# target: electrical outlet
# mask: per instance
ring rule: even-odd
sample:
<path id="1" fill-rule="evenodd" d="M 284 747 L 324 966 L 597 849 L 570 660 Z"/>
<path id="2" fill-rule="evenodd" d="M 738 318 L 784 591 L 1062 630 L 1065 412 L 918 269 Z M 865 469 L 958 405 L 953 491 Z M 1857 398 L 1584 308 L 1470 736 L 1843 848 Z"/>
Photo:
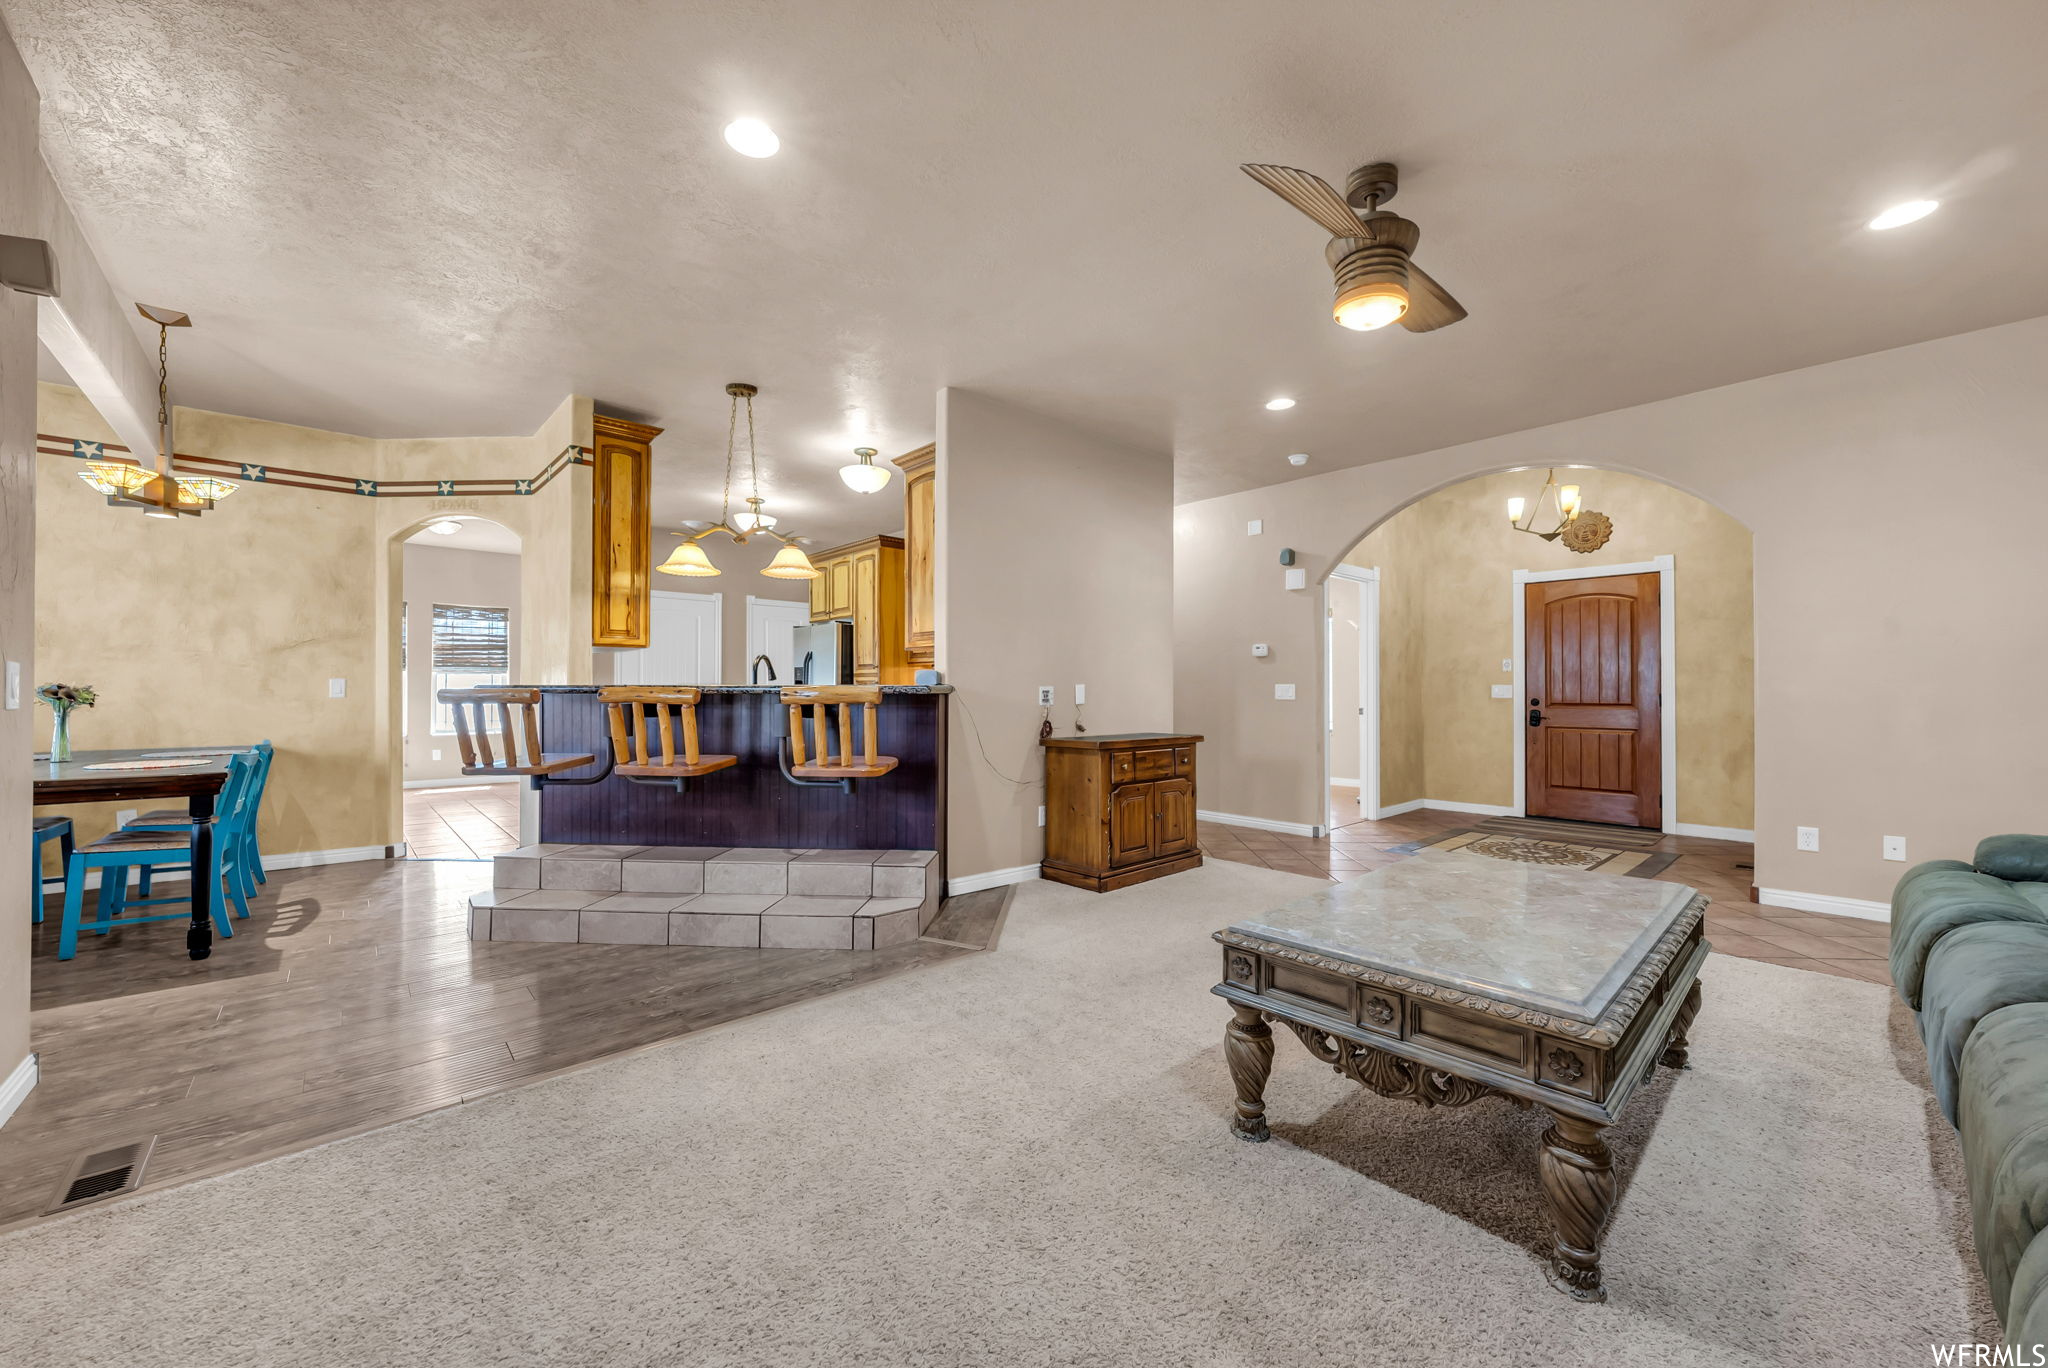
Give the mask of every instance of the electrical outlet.
<path id="1" fill-rule="evenodd" d="M 1797 832 L 1797 849 L 1803 851 L 1810 851 L 1817 852 L 1820 848 L 1820 835 L 1817 827 L 1798 827 Z"/>
<path id="2" fill-rule="evenodd" d="M 1275 700 L 1290 701 L 1296 699 L 1296 685 L 1291 684 L 1275 684 L 1274 689 L 1274 696 Z"/>
<path id="3" fill-rule="evenodd" d="M 1882 855 L 1885 860 L 1902 862 L 1907 859 L 1905 838 L 1901 836 L 1884 836 L 1882 840 Z"/>
<path id="4" fill-rule="evenodd" d="M 1501 663 L 1501 668 L 1504 673 L 1512 673 L 1514 666 L 1513 658 L 1504 658 Z"/>
<path id="5" fill-rule="evenodd" d="M 1050 707 L 1054 705 L 1055 693 L 1053 686 L 1039 686 L 1037 693 L 1037 704 L 1041 707 Z"/>
<path id="6" fill-rule="evenodd" d="M 1074 688 L 1074 702 L 1076 706 L 1086 705 L 1086 688 L 1085 684 L 1075 683 Z"/>
<path id="7" fill-rule="evenodd" d="M 116 814 L 117 826 L 123 826 L 139 817 L 139 809 L 119 809 Z"/>
<path id="8" fill-rule="evenodd" d="M 1513 699 L 1513 690 L 1511 685 L 1496 684 L 1491 686 L 1491 697 L 1495 699 Z"/>
<path id="9" fill-rule="evenodd" d="M 346 697 L 347 687 L 347 679 L 340 677 L 333 677 L 328 680 L 328 698 L 333 699 L 341 699 Z"/>
<path id="10" fill-rule="evenodd" d="M 1039 805 L 1037 809 L 1037 826 L 1044 827 L 1047 823 L 1047 809 L 1045 805 Z"/>

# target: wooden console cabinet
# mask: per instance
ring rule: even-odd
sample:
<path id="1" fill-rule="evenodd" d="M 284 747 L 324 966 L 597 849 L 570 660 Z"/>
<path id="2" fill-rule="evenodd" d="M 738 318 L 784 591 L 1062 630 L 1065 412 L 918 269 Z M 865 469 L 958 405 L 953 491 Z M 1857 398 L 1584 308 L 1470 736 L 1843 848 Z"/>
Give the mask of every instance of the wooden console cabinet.
<path id="1" fill-rule="evenodd" d="M 1190 734 L 1128 734 L 1045 738 L 1047 822 L 1046 857 L 1040 868 L 1043 878 L 1103 893 L 1201 865 L 1203 859 L 1196 840 L 1196 746 L 1204 737 Z"/>

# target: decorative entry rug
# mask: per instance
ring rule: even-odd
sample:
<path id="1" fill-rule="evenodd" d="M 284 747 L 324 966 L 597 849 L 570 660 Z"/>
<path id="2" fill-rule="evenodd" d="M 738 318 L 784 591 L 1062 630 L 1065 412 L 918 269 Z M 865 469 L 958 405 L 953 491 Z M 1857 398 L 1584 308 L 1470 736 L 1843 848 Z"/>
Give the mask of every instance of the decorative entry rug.
<path id="1" fill-rule="evenodd" d="M 1541 818 L 1513 817 L 1491 817 L 1475 823 L 1472 829 L 1490 833 L 1549 841 L 1560 841 L 1614 849 L 1652 849 L 1661 841 L 1663 833 L 1654 830 Z"/>
<path id="2" fill-rule="evenodd" d="M 1567 867 L 1631 877 L 1649 878 L 1669 867 L 1678 858 L 1675 853 L 1606 848 L 1584 843 L 1474 830 L 1451 831 L 1433 841 L 1418 844 L 1416 849 L 1457 850 L 1502 860 Z"/>

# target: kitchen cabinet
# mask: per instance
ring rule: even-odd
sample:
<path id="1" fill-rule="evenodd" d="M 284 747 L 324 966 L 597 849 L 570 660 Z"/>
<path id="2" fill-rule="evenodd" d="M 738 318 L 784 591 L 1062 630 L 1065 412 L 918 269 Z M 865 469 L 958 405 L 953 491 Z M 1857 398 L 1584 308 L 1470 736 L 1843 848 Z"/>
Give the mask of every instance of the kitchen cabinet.
<path id="1" fill-rule="evenodd" d="M 1044 878 L 1103 893 L 1198 866 L 1203 862 L 1196 836 L 1196 747 L 1203 737 L 1189 734 L 1131 733 L 1097 736 L 1052 737 L 1044 740 L 1047 809 L 1046 854 L 1040 870 Z"/>
<path id="2" fill-rule="evenodd" d="M 892 460 L 904 475 L 905 515 L 905 545 L 904 626 L 906 663 L 913 668 L 932 668 L 935 658 L 935 517 L 936 471 L 935 445 L 928 445 Z"/>
<path id="3" fill-rule="evenodd" d="M 604 415 L 593 416 L 592 481 L 592 645 L 598 647 L 646 647 L 650 644 L 651 576 L 651 442 L 663 429 Z"/>
<path id="4" fill-rule="evenodd" d="M 903 539 L 880 535 L 828 550 L 810 557 L 821 575 L 811 582 L 811 620 L 851 619 L 853 626 L 853 682 L 857 684 L 910 684 L 912 673 L 904 658 L 902 617 L 903 601 Z"/>

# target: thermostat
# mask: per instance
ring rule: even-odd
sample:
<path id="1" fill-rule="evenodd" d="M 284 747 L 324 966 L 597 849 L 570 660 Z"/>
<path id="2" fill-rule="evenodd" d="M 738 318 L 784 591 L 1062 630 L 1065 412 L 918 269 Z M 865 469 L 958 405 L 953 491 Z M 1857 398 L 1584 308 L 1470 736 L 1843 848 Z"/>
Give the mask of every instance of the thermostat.
<path id="1" fill-rule="evenodd" d="M 1269 646 L 1264 643 L 1257 643 L 1252 646 L 1252 653 L 1255 658 L 1266 658 L 1269 654 Z"/>

